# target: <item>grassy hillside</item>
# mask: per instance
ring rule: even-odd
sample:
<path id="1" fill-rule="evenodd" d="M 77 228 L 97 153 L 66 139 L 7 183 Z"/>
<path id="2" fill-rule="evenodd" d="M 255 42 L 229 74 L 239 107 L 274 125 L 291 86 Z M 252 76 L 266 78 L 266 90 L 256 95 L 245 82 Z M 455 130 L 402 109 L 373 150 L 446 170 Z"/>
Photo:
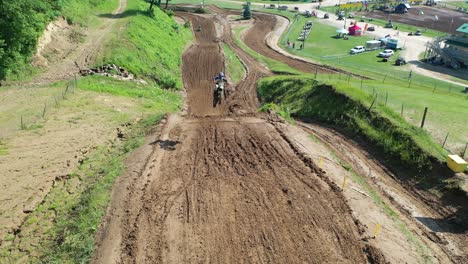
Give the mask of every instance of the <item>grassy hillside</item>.
<path id="1" fill-rule="evenodd" d="M 311 78 L 307 78 L 303 77 L 274 77 L 263 79 L 259 85 L 259 93 L 264 102 L 272 102 L 288 108 L 292 115 L 301 118 L 311 118 L 323 122 L 339 126 L 352 133 L 359 133 L 376 145 L 388 156 L 400 160 L 406 166 L 410 168 L 423 169 L 430 168 L 433 159 L 443 160 L 446 153 L 440 146 L 433 141 L 427 132 L 408 123 L 401 117 L 393 111 L 380 103 L 372 103 L 374 99 L 371 95 L 343 83 L 332 86 L 323 83 L 319 83 Z"/>
<path id="2" fill-rule="evenodd" d="M 58 16 L 63 16 L 71 23 L 76 23 L 86 25 L 96 22 L 96 15 L 103 13 L 110 13 L 117 7 L 119 0 L 38 0 L 34 1 L 26 0 L 17 0 L 13 1 L 2 1 L 0 8 L 0 80 L 21 78 L 34 71 L 30 65 L 31 57 L 35 53 L 39 38 L 43 33 L 48 23 L 55 19 Z"/>
<path id="3" fill-rule="evenodd" d="M 131 1 L 123 16 L 129 16 L 130 18 L 123 31 L 116 33 L 106 48 L 106 52 L 101 59 L 101 63 L 113 63 L 127 69 L 138 78 L 142 78 L 153 82 L 164 88 L 181 88 L 182 84 L 180 73 L 181 55 L 187 42 L 191 37 L 191 31 L 178 24 L 163 12 L 156 8 L 153 15 L 147 12 L 148 5 L 141 1 Z"/>
<path id="4" fill-rule="evenodd" d="M 69 23 L 70 23 L 88 26 L 95 26 L 96 19 L 98 15 L 111 13 L 118 8 L 120 0 L 63 0 L 62 3 L 62 8 L 61 15 L 65 17 Z"/>

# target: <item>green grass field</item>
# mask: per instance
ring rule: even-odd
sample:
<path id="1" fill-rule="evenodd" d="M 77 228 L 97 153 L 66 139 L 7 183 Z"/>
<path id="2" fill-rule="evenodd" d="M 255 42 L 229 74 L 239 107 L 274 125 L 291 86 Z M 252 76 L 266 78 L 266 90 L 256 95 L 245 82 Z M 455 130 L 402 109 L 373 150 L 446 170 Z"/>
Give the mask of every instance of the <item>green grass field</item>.
<path id="1" fill-rule="evenodd" d="M 229 47 L 228 45 L 224 44 L 223 47 L 225 55 L 227 66 L 227 73 L 234 83 L 238 83 L 245 76 L 246 72 L 245 68 L 242 63 L 239 59 Z"/>
<path id="2" fill-rule="evenodd" d="M 117 9 L 120 0 L 105 0 L 101 1 L 97 0 L 70 0 L 64 1 L 62 14 L 69 22 L 86 26 L 94 27 L 98 26 L 97 16 L 101 14 L 110 14 Z"/>
<path id="3" fill-rule="evenodd" d="M 378 99 L 381 103 L 386 97 L 387 103 L 394 111 L 399 113 L 403 104 L 405 118 L 415 125 L 419 125 L 424 107 L 428 107 L 430 112 L 425 126 L 439 143 L 443 141 L 448 132 L 449 136 L 446 146 L 451 150 L 458 153 L 463 150 L 465 144 L 468 140 L 468 136 L 466 132 L 468 121 L 468 104 L 467 95 L 462 92 L 464 88 L 443 81 L 412 73 L 410 80 L 408 66 L 402 66 L 398 67 L 393 65 L 394 60 L 398 57 L 398 53 L 392 57 L 388 63 L 383 63 L 377 56 L 380 50 L 367 52 L 355 55 L 348 55 L 349 49 L 356 45 L 365 45 L 365 41 L 371 39 L 366 37 L 351 37 L 347 40 L 334 38 L 336 28 L 321 23 L 316 19 L 311 33 L 305 44 L 304 50 L 298 50 L 299 42 L 296 42 L 296 49 L 288 49 L 286 45 L 287 33 L 283 37 L 281 45 L 291 53 L 300 56 L 304 57 L 374 79 L 362 81 L 362 89 L 372 94 L 379 93 Z M 289 36 L 290 40 L 299 35 L 303 25 L 307 19 L 302 17 L 292 27 Z M 348 77 L 343 75 L 339 76 L 319 75 L 318 78 L 333 83 L 346 81 Z M 350 77 L 350 84 L 361 89 L 361 80 Z"/>
<path id="4" fill-rule="evenodd" d="M 452 2 L 444 2 L 440 4 L 443 5 L 449 5 L 457 7 L 463 8 L 467 10 L 468 10 L 468 1 L 456 1 Z"/>
<path id="5" fill-rule="evenodd" d="M 429 164 L 428 155 L 435 157 L 442 161 L 446 152 L 432 140 L 428 133 L 406 122 L 400 115 L 383 104 L 374 102 L 375 97 L 362 90 L 344 82 L 334 83 L 330 86 L 328 80 L 317 83 L 314 79 L 303 76 L 286 76 L 263 78 L 259 85 L 259 93 L 265 102 L 275 102 L 288 109 L 296 116 L 304 118 L 311 118 L 336 125 L 355 133 L 359 133 L 381 148 L 383 152 L 409 166 L 423 168 Z"/>

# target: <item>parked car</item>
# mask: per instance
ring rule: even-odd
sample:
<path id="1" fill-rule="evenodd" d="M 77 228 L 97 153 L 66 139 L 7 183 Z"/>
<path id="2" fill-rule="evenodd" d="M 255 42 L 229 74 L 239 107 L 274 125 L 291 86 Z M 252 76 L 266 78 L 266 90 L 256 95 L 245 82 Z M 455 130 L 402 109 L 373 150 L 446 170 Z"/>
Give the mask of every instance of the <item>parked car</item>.
<path id="1" fill-rule="evenodd" d="M 329 14 L 327 13 L 324 14 L 324 19 L 328 19 L 329 18 Z"/>
<path id="2" fill-rule="evenodd" d="M 375 27 L 373 26 L 371 26 L 367 28 L 367 31 L 375 31 Z"/>
<path id="3" fill-rule="evenodd" d="M 400 57 L 395 61 L 395 65 L 399 66 L 404 65 L 407 63 L 405 59 L 401 57 Z"/>
<path id="4" fill-rule="evenodd" d="M 350 50 L 350 54 L 356 54 L 361 53 L 365 51 L 365 47 L 363 46 L 356 46 Z"/>
<path id="5" fill-rule="evenodd" d="M 419 30 L 415 30 L 417 31 L 414 33 L 414 35 L 419 36 L 422 34 L 421 30 L 417 29 Z"/>
<path id="6" fill-rule="evenodd" d="M 394 51 L 390 49 L 385 49 L 385 50 L 379 53 L 379 57 L 387 58 L 393 55 L 394 55 Z"/>

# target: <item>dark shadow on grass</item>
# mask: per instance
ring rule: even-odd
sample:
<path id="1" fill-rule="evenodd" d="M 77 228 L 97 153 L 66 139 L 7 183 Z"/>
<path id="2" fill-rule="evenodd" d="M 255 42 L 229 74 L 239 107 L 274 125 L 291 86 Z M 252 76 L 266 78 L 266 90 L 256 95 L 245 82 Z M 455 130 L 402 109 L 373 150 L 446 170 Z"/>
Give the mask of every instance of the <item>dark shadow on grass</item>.
<path id="1" fill-rule="evenodd" d="M 139 15 L 143 15 L 149 17 L 154 17 L 154 15 L 153 13 L 149 11 L 145 11 L 132 9 L 133 10 L 127 10 L 122 13 L 118 14 L 107 13 L 105 14 L 99 14 L 98 17 L 114 19 L 126 18 L 127 17 Z"/>

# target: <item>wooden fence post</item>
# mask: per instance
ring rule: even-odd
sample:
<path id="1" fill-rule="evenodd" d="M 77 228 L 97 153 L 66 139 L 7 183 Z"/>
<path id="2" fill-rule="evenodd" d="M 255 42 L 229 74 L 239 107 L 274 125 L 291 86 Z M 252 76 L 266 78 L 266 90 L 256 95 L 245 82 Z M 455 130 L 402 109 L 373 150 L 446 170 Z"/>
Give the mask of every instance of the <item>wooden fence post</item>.
<path id="1" fill-rule="evenodd" d="M 428 107 L 425 107 L 423 116 L 421 124 L 421 128 L 425 127 L 424 126 L 425 121 L 428 109 Z"/>
<path id="2" fill-rule="evenodd" d="M 466 143 L 465 148 L 462 154 L 462 158 L 464 158 L 465 155 L 468 148 L 468 143 Z"/>
<path id="3" fill-rule="evenodd" d="M 443 142 L 442 147 L 443 149 L 445 145 L 449 135 L 449 132 L 448 132 Z"/>
<path id="4" fill-rule="evenodd" d="M 376 96 L 375 96 L 373 101 L 371 105 L 368 110 L 369 111 L 370 111 L 374 104 L 377 99 L 378 95 L 377 93 Z"/>
<path id="5" fill-rule="evenodd" d="M 42 114 L 42 118 L 44 118 L 46 113 L 47 103 L 45 103 L 44 106 Z"/>

